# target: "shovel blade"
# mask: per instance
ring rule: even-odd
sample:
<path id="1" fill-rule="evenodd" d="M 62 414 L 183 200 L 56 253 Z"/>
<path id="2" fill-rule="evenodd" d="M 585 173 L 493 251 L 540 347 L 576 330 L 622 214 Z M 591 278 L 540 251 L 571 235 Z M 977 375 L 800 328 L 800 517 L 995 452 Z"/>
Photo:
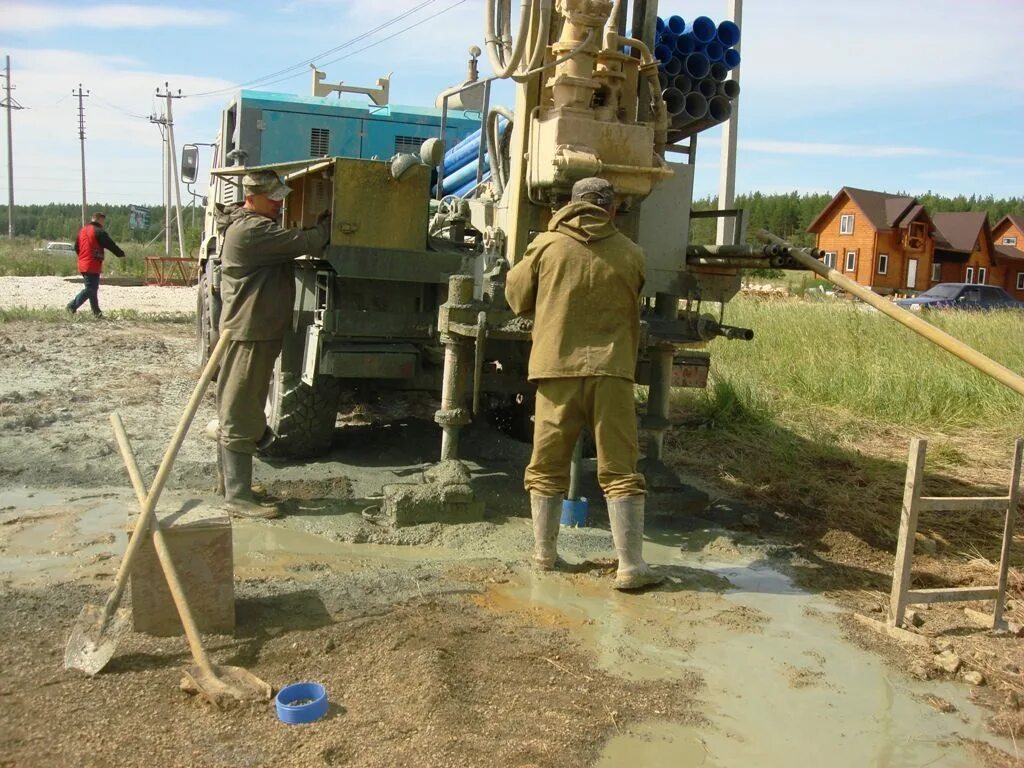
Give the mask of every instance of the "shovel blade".
<path id="1" fill-rule="evenodd" d="M 129 631 L 130 615 L 126 609 L 117 610 L 104 627 L 103 622 L 103 609 L 94 605 L 85 605 L 82 609 L 70 636 L 65 650 L 64 665 L 65 669 L 77 669 L 92 677 L 103 669 L 112 657 L 120 640 Z"/>
<path id="2" fill-rule="evenodd" d="M 181 683 L 181 688 L 189 693 L 198 694 L 219 708 L 229 708 L 235 704 L 247 702 L 268 702 L 272 696 L 272 687 L 267 683 L 243 668 L 226 665 L 211 665 L 212 675 L 198 666 L 191 666 L 185 669 L 185 676 Z"/>

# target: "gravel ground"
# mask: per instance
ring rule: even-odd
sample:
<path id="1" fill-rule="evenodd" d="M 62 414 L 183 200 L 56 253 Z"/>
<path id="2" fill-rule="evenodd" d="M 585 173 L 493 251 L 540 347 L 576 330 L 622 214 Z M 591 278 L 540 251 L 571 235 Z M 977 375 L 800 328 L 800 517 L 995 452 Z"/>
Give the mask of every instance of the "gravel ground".
<path id="1" fill-rule="evenodd" d="M 194 312 L 196 304 L 196 289 L 192 287 L 171 287 L 110 285 L 101 280 L 99 296 L 101 308 L 105 311 L 116 310 L 132 310 L 140 312 Z M 0 309 L 23 307 L 32 309 L 63 308 L 81 288 L 81 278 L 46 276 L 42 277 L 0 277 Z"/>

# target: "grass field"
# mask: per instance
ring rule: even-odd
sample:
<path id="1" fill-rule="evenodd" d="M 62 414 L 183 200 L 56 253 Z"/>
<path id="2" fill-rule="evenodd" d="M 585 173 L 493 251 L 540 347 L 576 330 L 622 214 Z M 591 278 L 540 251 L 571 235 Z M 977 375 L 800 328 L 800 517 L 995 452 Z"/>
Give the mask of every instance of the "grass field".
<path id="1" fill-rule="evenodd" d="M 930 440 L 925 479 L 930 494 L 975 495 L 988 490 L 1005 493 L 1014 438 L 1024 434 L 1024 398 L 863 304 L 838 301 L 759 301 L 740 297 L 729 305 L 726 321 L 756 330 L 754 342 L 713 341 L 711 382 L 707 390 L 674 390 L 674 427 L 665 439 L 670 459 L 677 467 L 737 496 L 764 504 L 809 538 L 828 541 L 828 531 L 841 531 L 878 550 L 894 548 L 909 441 L 916 436 Z M 1019 374 L 1024 372 L 1024 312 L 983 314 L 957 313 L 928 315 L 930 321 Z M 923 526 L 997 560 L 998 514 L 967 524 L 962 517 L 923 518 Z"/>
<path id="2" fill-rule="evenodd" d="M 12 241 L 0 241 L 0 276 L 34 276 L 45 275 L 66 276 L 78 274 L 77 257 L 73 254 L 39 252 L 34 249 L 46 245 L 33 240 L 16 239 Z M 110 276 L 143 277 L 145 273 L 144 255 L 159 255 L 163 249 L 155 248 L 145 248 L 141 243 L 119 243 L 127 255 L 123 260 L 108 253 L 104 263 L 104 275 Z"/>

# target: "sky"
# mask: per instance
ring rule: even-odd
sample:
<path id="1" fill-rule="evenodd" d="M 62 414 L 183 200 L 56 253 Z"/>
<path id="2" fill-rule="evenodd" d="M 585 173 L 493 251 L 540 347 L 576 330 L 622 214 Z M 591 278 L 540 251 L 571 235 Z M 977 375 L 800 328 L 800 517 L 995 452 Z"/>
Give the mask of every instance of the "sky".
<path id="1" fill-rule="evenodd" d="M 161 203 L 162 143 L 159 128 L 148 119 L 166 104 L 154 94 L 166 84 L 185 97 L 173 101 L 175 143 L 212 142 L 231 89 L 263 77 L 256 89 L 310 95 L 310 59 L 327 73 L 326 81 L 368 86 L 392 72 L 391 103 L 430 107 L 439 91 L 464 79 L 468 46 L 483 43 L 484 0 L 257 0 L 213 3 L 188 0 L 111 4 L 0 0 L 0 56 L 11 56 L 13 97 L 24 109 L 13 113 L 15 204 L 81 201 L 77 87 L 85 89 L 86 175 L 89 204 Z M 892 192 L 1024 196 L 1024 50 L 1018 35 L 1024 24 L 1024 0 L 748 0 L 743 7 L 736 192 L 834 192 L 844 185 Z M 715 194 L 719 183 L 720 128 L 699 135 L 695 196 Z M 726 0 L 663 2 L 660 15 L 727 17 Z M 3 155 L 0 200 L 7 201 L 7 161 Z M 6 122 L 0 119 L 1 154 L 7 141 Z M 211 165 L 207 153 L 201 155 L 201 178 Z M 512 106 L 511 86 L 497 92 Z M 481 74 L 491 74 L 484 55 Z"/>

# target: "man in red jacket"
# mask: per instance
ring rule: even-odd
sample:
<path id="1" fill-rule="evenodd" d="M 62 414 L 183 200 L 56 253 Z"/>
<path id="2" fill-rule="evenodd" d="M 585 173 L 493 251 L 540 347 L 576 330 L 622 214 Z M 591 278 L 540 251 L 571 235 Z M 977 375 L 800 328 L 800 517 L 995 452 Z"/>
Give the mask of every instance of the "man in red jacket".
<path id="1" fill-rule="evenodd" d="M 125 254 L 104 229 L 105 213 L 98 212 L 93 214 L 91 221 L 84 226 L 78 234 L 76 248 L 78 256 L 78 268 L 85 286 L 65 308 L 73 315 L 88 298 L 93 315 L 98 318 L 103 317 L 97 300 L 105 249 L 112 251 L 118 258 L 123 258 Z"/>

